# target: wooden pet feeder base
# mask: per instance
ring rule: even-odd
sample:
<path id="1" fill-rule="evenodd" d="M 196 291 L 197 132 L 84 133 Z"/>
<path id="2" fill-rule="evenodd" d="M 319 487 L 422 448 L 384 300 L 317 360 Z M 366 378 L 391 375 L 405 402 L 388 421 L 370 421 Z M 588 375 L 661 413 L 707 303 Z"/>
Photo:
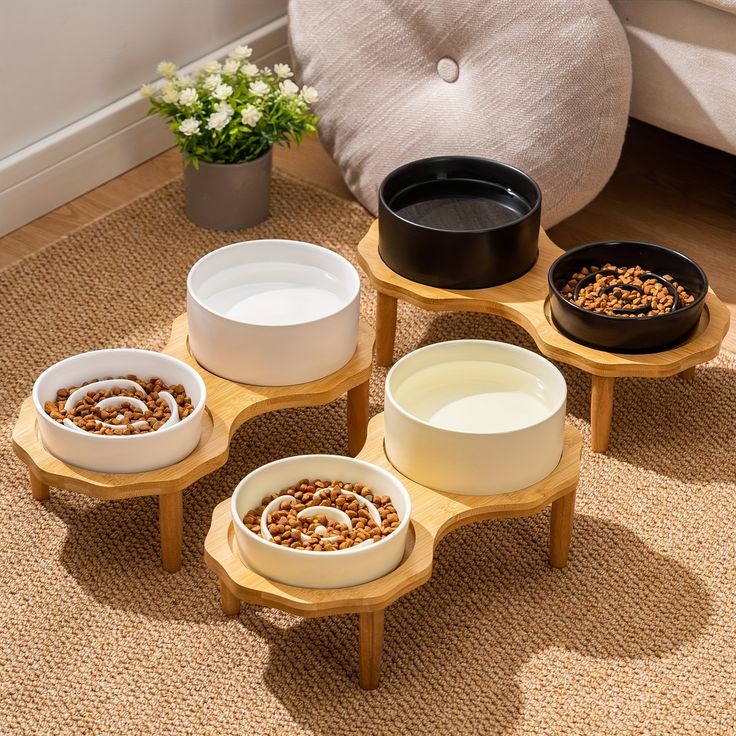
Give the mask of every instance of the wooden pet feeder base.
<path id="1" fill-rule="evenodd" d="M 182 314 L 174 323 L 170 340 L 162 352 L 186 362 L 201 375 L 206 385 L 207 399 L 201 439 L 194 451 L 179 463 L 145 473 L 109 474 L 90 471 L 68 465 L 46 451 L 38 433 L 36 412 L 30 397 L 23 402 L 12 436 L 14 451 L 29 468 L 32 497 L 38 500 L 49 499 L 49 486 L 73 491 L 106 500 L 155 495 L 159 497 L 159 518 L 163 567 L 171 573 L 181 568 L 183 491 L 199 479 L 215 471 L 227 462 L 231 437 L 243 423 L 259 415 L 280 409 L 324 405 L 347 393 L 348 450 L 354 455 L 364 446 L 368 421 L 368 393 L 375 333 L 361 320 L 357 350 L 352 359 L 340 370 L 321 379 L 304 384 L 282 387 L 262 387 L 235 383 L 208 372 L 199 365 L 189 351 L 187 316 Z"/>
<path id="2" fill-rule="evenodd" d="M 242 602 L 279 609 L 304 617 L 317 617 L 358 612 L 360 625 L 360 644 L 359 681 L 362 688 L 373 689 L 378 686 L 383 645 L 384 613 L 387 606 L 429 580 L 432 570 L 434 549 L 442 537 L 456 528 L 477 521 L 495 518 L 530 516 L 551 505 L 549 548 L 549 564 L 556 568 L 566 567 L 571 538 L 575 498 L 579 474 L 582 439 L 579 432 L 570 425 L 565 428 L 564 447 L 559 464 L 549 476 L 537 484 L 516 492 L 489 496 L 474 496 L 451 494 L 421 486 L 400 474 L 390 463 L 384 452 L 384 423 L 382 413 L 370 421 L 366 445 L 357 457 L 388 470 L 403 482 L 412 499 L 412 517 L 405 556 L 396 570 L 377 580 L 354 587 L 334 589 L 314 589 L 293 587 L 274 582 L 248 569 L 240 559 L 235 538 L 229 498 L 214 509 L 212 523 L 205 541 L 205 561 L 218 577 L 223 611 L 230 615 L 238 615 Z"/>
<path id="3" fill-rule="evenodd" d="M 392 365 L 397 321 L 397 301 L 402 300 L 429 311 L 468 312 L 486 313 L 508 319 L 522 327 L 534 340 L 541 353 L 549 359 L 570 365 L 588 373 L 592 376 L 591 405 L 591 444 L 594 452 L 607 452 L 612 423 L 615 379 L 622 377 L 640 377 L 655 378 L 679 375 L 687 379 L 693 379 L 696 366 L 716 357 L 729 326 L 730 315 L 728 310 L 711 289 L 707 295 L 701 320 L 692 336 L 683 345 L 664 351 L 647 354 L 612 353 L 584 346 L 564 336 L 553 325 L 549 310 L 547 276 L 550 265 L 564 251 L 552 242 L 542 229 L 539 235 L 539 257 L 533 268 L 520 278 L 499 286 L 474 290 L 455 290 L 432 287 L 410 281 L 391 270 L 379 256 L 378 224 L 376 220 L 358 246 L 358 259 L 377 293 L 376 354 L 378 366 Z"/>

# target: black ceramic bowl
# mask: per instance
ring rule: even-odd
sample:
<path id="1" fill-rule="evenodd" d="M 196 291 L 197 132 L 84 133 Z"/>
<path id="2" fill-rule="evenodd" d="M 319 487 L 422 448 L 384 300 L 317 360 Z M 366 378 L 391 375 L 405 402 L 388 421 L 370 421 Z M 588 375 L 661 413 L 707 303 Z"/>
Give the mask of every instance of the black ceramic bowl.
<path id="1" fill-rule="evenodd" d="M 563 334 L 582 344 L 615 352 L 650 353 L 673 347 L 685 341 L 698 324 L 708 289 L 707 277 L 699 265 L 683 254 L 662 246 L 638 242 L 610 241 L 583 245 L 566 252 L 551 265 L 548 276 L 551 313 L 554 324 Z M 611 316 L 589 311 L 567 300 L 560 291 L 574 273 L 585 267 L 595 266 L 602 267 L 608 263 L 618 266 L 639 266 L 658 275 L 669 274 L 696 299 L 690 304 L 663 315 L 633 318 Z"/>
<path id="2" fill-rule="evenodd" d="M 537 259 L 541 204 L 541 192 L 534 180 L 520 170 L 502 163 L 481 158 L 458 156 L 440 156 L 415 161 L 396 169 L 385 178 L 379 189 L 379 252 L 385 263 L 395 272 L 413 281 L 437 287 L 461 289 L 485 288 L 514 280 L 530 269 Z"/>

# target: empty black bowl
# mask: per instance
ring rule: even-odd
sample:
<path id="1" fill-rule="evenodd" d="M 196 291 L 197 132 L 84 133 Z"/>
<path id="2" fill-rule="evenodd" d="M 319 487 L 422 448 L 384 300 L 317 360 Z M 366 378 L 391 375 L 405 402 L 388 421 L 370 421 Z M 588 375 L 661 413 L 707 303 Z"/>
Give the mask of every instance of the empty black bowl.
<path id="1" fill-rule="evenodd" d="M 548 276 L 551 313 L 554 324 L 566 336 L 582 344 L 615 352 L 650 353 L 670 348 L 684 342 L 699 322 L 708 288 L 708 280 L 700 266 L 689 257 L 667 247 L 647 243 L 627 241 L 609 241 L 578 246 L 562 255 L 551 265 Z M 574 274 L 584 267 L 602 267 L 608 263 L 617 266 L 640 266 L 646 270 L 661 276 L 669 274 L 695 298 L 694 302 L 666 314 L 634 318 L 618 317 L 589 311 L 571 302 L 562 295 L 561 290 Z"/>
<path id="2" fill-rule="evenodd" d="M 541 192 L 534 180 L 523 172 L 506 164 L 481 158 L 461 156 L 438 156 L 409 163 L 395 170 L 385 178 L 379 190 L 379 252 L 385 263 L 395 272 L 413 281 L 441 288 L 470 289 L 490 287 L 516 279 L 532 267 L 537 259 L 541 204 Z"/>

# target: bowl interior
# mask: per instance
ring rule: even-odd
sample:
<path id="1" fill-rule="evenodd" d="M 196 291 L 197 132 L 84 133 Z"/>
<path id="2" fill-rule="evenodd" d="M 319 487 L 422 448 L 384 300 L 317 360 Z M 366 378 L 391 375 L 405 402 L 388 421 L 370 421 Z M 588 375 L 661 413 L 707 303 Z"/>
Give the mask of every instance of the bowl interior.
<path id="1" fill-rule="evenodd" d="M 539 204 L 540 196 L 535 183 L 523 172 L 498 162 L 470 157 L 435 157 L 414 162 L 401 167 L 388 176 L 381 187 L 381 195 L 386 206 L 398 216 L 414 224 L 431 229 L 455 232 L 489 230 L 502 227 L 518 221 L 526 216 Z"/>
<path id="2" fill-rule="evenodd" d="M 359 290 L 359 277 L 354 267 L 343 257 L 317 245 L 292 241 L 274 241 L 243 242 L 224 247 L 203 257 L 190 271 L 188 282 L 190 295 L 211 312 L 237 322 L 265 326 L 290 325 L 314 321 L 338 312 L 353 301 Z"/>
<path id="3" fill-rule="evenodd" d="M 202 410 L 206 392 L 204 384 L 198 373 L 182 362 L 169 356 L 151 351 L 132 349 L 110 349 L 89 352 L 70 357 L 59 362 L 46 369 L 37 379 L 33 388 L 33 398 L 37 411 L 55 425 L 70 432 L 76 431 L 59 425 L 46 415 L 44 409 L 45 402 L 55 400 L 58 389 L 81 385 L 91 381 L 134 374 L 143 379 L 158 376 L 167 384 L 182 384 L 192 401 L 195 411 L 183 420 L 182 423 L 191 419 Z M 129 435 L 121 438 L 130 439 L 154 435 Z M 95 438 L 99 435 L 88 435 Z"/>
<path id="4" fill-rule="evenodd" d="M 508 432 L 537 424 L 556 413 L 566 398 L 566 384 L 558 369 L 535 353 L 507 344 L 488 341 L 456 341 L 433 345 L 414 352 L 401 359 L 388 374 L 385 392 L 398 408 L 418 421 L 446 431 L 477 434 Z"/>
<path id="5" fill-rule="evenodd" d="M 592 266 L 601 267 L 609 263 L 618 266 L 640 266 L 646 270 L 662 275 L 669 274 L 692 295 L 696 297 L 695 301 L 683 309 L 690 309 L 697 305 L 705 298 L 708 288 L 707 277 L 698 264 L 686 256 L 674 250 L 659 245 L 629 241 L 610 241 L 579 246 L 559 257 L 551 267 L 549 275 L 550 284 L 559 293 L 573 274 L 583 268 Z M 602 317 L 628 324 L 630 320 L 617 318 L 588 311 L 570 303 L 569 305 L 595 317 Z M 672 316 L 682 309 L 668 314 L 641 318 L 659 320 Z"/>
<path id="6" fill-rule="evenodd" d="M 402 483 L 393 475 L 373 464 L 357 459 L 334 455 L 304 455 L 277 460 L 254 470 L 240 482 L 233 493 L 231 508 L 235 525 L 250 538 L 271 548 L 276 546 L 249 531 L 241 521 L 246 513 L 260 504 L 263 497 L 282 490 L 305 478 L 312 480 L 320 479 L 326 481 L 339 480 L 368 486 L 380 495 L 389 495 L 400 519 L 400 525 L 395 534 L 409 523 L 411 508 L 410 498 Z M 294 550 L 278 547 L 285 552 L 313 555 L 308 550 Z M 348 553 L 358 551 L 358 547 L 333 552 L 329 555 Z"/>

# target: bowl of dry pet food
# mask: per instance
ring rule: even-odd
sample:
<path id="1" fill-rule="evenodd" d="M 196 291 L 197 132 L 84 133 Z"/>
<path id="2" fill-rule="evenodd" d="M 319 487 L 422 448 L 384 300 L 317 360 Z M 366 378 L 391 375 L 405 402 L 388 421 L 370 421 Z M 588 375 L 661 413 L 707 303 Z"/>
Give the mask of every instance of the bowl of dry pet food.
<path id="1" fill-rule="evenodd" d="M 32 396 L 37 415 L 40 437 L 46 449 L 57 458 L 72 465 L 89 470 L 112 473 L 144 472 L 176 463 L 191 453 L 199 442 L 206 397 L 205 385 L 198 373 L 180 360 L 157 352 L 133 349 L 111 349 L 87 352 L 67 358 L 49 367 L 35 380 Z"/>
<path id="2" fill-rule="evenodd" d="M 385 470 L 365 461 L 334 455 L 306 455 L 281 459 L 254 470 L 239 483 L 232 496 L 231 508 L 238 551 L 242 561 L 247 567 L 263 576 L 284 584 L 310 588 L 337 588 L 359 585 L 386 575 L 398 566 L 404 556 L 411 513 L 411 500 L 402 483 Z"/>
<path id="3" fill-rule="evenodd" d="M 569 338 L 587 346 L 621 353 L 652 353 L 673 347 L 684 342 L 696 328 L 700 320 L 708 289 L 708 279 L 701 267 L 688 256 L 663 246 L 633 241 L 610 241 L 583 245 L 566 252 L 551 265 L 548 276 L 551 318 L 555 326 Z"/>

